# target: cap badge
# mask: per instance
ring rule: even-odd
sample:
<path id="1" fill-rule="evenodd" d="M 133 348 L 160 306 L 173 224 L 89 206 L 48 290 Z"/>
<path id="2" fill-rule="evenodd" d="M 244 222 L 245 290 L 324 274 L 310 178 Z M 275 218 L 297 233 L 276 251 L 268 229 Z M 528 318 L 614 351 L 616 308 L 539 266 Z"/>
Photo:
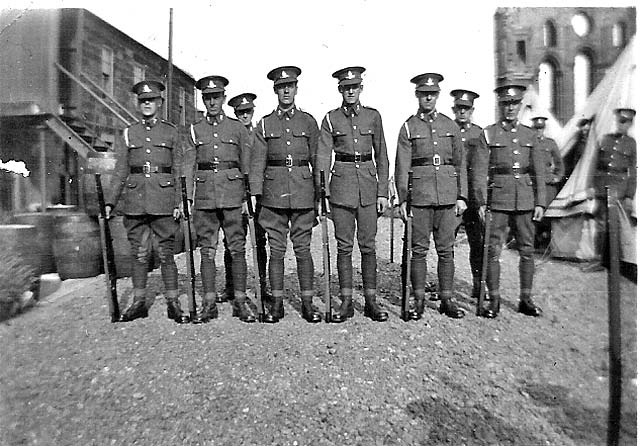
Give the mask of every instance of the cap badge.
<path id="1" fill-rule="evenodd" d="M 513 88 L 509 88 L 506 93 L 507 93 L 508 96 L 515 96 L 516 94 L 516 90 Z"/>
<path id="2" fill-rule="evenodd" d="M 247 99 L 245 98 L 247 97 L 243 97 L 241 103 L 242 104 L 247 104 L 249 103 Z"/>
<path id="3" fill-rule="evenodd" d="M 281 78 L 286 78 L 291 77 L 286 73 L 287 72 L 283 70 L 281 73 Z"/>
<path id="4" fill-rule="evenodd" d="M 141 91 L 144 93 L 151 93 L 152 91 L 148 84 L 144 84 Z"/>
<path id="5" fill-rule="evenodd" d="M 464 100 L 470 100 L 469 95 L 467 93 L 464 93 L 461 95 L 461 99 Z"/>
<path id="6" fill-rule="evenodd" d="M 209 80 L 209 84 L 208 84 L 207 88 L 215 88 L 216 86 L 213 80 Z"/>
<path id="7" fill-rule="evenodd" d="M 429 77 L 427 80 L 426 85 L 431 86 L 435 85 L 434 84 L 434 83 L 433 79 Z"/>
<path id="8" fill-rule="evenodd" d="M 353 72 L 349 70 L 346 76 L 346 79 L 354 79 L 355 77 L 356 76 L 352 73 Z"/>

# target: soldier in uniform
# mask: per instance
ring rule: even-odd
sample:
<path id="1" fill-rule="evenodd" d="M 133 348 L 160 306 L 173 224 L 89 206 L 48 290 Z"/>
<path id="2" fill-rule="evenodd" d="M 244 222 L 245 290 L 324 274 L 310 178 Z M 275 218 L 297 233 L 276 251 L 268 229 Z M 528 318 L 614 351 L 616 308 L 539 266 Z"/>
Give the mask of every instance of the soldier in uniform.
<path id="1" fill-rule="evenodd" d="M 531 296 L 534 272 L 534 221 L 541 221 L 544 212 L 545 200 L 545 164 L 544 152 L 539 146 L 535 132 L 530 128 L 521 124 L 517 119 L 525 87 L 507 82 L 496 89 L 501 120 L 485 128 L 480 145 L 473 158 L 473 199 L 479 206 L 479 216 L 484 223 L 485 209 L 490 206 L 491 214 L 487 274 L 487 281 L 490 303 L 481 315 L 488 318 L 497 318 L 500 307 L 500 254 L 509 228 L 514 232 L 520 255 L 520 295 L 519 312 L 531 316 L 540 316 L 542 312 L 534 303 Z"/>
<path id="2" fill-rule="evenodd" d="M 426 73 L 414 77 L 411 82 L 416 84 L 415 94 L 418 100 L 418 112 L 406 120 L 399 132 L 396 157 L 395 176 L 400 203 L 400 213 L 403 219 L 407 218 L 406 204 L 408 179 L 408 172 L 413 170 L 413 190 L 412 199 L 413 227 L 411 278 L 415 301 L 412 319 L 420 319 L 424 310 L 424 301 L 426 273 L 426 257 L 432 232 L 438 257 L 438 275 L 441 303 L 439 311 L 452 318 L 462 318 L 465 312 L 457 306 L 453 294 L 454 257 L 453 252 L 457 219 L 465 211 L 468 185 L 465 152 L 458 125 L 452 120 L 435 109 L 440 90 L 439 84 L 444 77 L 436 73 Z"/>
<path id="3" fill-rule="evenodd" d="M 357 235 L 361 256 L 362 279 L 365 298 L 365 315 L 375 321 L 387 321 L 388 315 L 376 302 L 376 262 L 375 239 L 377 231 L 377 218 L 387 206 L 388 184 L 388 158 L 381 117 L 377 110 L 362 105 L 359 99 L 362 88 L 363 67 L 347 67 L 331 74 L 338 80 L 338 90 L 344 99 L 341 106 L 327 113 L 322 122 L 318 147 L 318 162 L 317 175 L 324 170 L 329 188 L 328 193 L 337 244 L 337 264 L 342 302 L 339 312 L 334 314 L 333 321 L 339 323 L 345 321 L 354 314 L 352 299 L 353 290 L 352 277 L 352 254 L 356 222 L 358 227 Z M 333 152 L 335 159 L 329 182 L 329 171 Z"/>
<path id="4" fill-rule="evenodd" d="M 480 96 L 473 91 L 462 89 L 451 90 L 450 94 L 454 99 L 453 111 L 456 123 L 460 129 L 462 141 L 465 147 L 467 166 L 468 191 L 472 189 L 471 181 L 473 174 L 471 170 L 473 165 L 473 157 L 477 150 L 483 129 L 472 122 L 472 115 L 474 111 L 474 101 Z M 483 226 L 478 217 L 478 205 L 469 199 L 469 206 L 463 213 L 462 218 L 469 245 L 469 261 L 473 279 L 472 298 L 476 300 L 480 290 L 483 244 Z"/>
<path id="5" fill-rule="evenodd" d="M 546 206 L 547 208 L 555 198 L 559 191 L 564 177 L 564 165 L 561 154 L 556 143 L 553 139 L 544 136 L 544 132 L 547 118 L 542 116 L 532 117 L 532 126 L 535 130 L 540 148 L 544 151 L 545 161 Z M 551 231 L 551 225 L 548 219 L 544 219 L 536 226 L 536 247 L 544 248 L 549 242 Z"/>
<path id="6" fill-rule="evenodd" d="M 165 88 L 161 82 L 149 80 L 136 83 L 131 91 L 137 95 L 141 119 L 124 130 L 124 143 L 118 149 L 114 183 L 115 187 L 107 197 L 106 204 L 107 219 L 123 194 L 124 223 L 134 259 L 132 267 L 133 303 L 121 316 L 121 321 L 126 322 L 149 316 L 145 300 L 148 266 L 151 244 L 149 238 L 153 235 L 157 241 L 168 317 L 178 323 L 189 322 L 188 317 L 183 315 L 178 298 L 178 280 L 177 269 L 173 256 L 175 234 L 179 227 L 177 221 L 180 216 L 179 206 L 181 195 L 178 187 L 183 157 L 183 146 L 176 127 L 171 123 L 158 117 L 163 101 L 161 93 Z"/>
<path id="7" fill-rule="evenodd" d="M 202 98 L 207 110 L 206 116 L 190 126 L 190 144 L 185 153 L 185 170 L 189 196 L 194 196 L 194 222 L 198 243 L 201 248 L 201 272 L 204 294 L 201 310 L 198 315 L 200 322 L 206 322 L 219 316 L 216 304 L 215 279 L 216 272 L 215 257 L 219 232 L 222 227 L 231 256 L 231 268 L 234 288 L 233 315 L 245 322 L 255 322 L 256 316 L 247 301 L 246 286 L 245 230 L 243 223 L 243 203 L 245 195 L 244 176 L 249 170 L 249 136 L 243 124 L 225 115 L 222 106 L 226 98 L 224 92 L 229 80 L 221 76 L 208 76 L 197 81 L 196 86 L 202 93 Z M 195 197 L 192 190 L 195 186 Z"/>
<path id="8" fill-rule="evenodd" d="M 258 97 L 252 93 L 242 93 L 228 100 L 228 105 L 232 107 L 237 118 L 245 127 L 249 135 L 249 145 L 253 149 L 255 138 L 255 128 L 252 122 L 255 106 L 253 101 Z M 262 298 L 266 301 L 270 301 L 270 296 L 267 290 L 266 269 L 267 260 L 266 245 L 266 234 L 261 225 L 257 222 L 261 208 L 261 204 L 257 202 L 255 210 L 255 228 L 257 241 L 258 271 L 262 292 Z M 225 249 L 224 253 L 225 279 L 226 284 L 224 297 L 218 301 L 232 300 L 234 291 L 233 283 L 232 264 L 232 257 L 227 245 L 227 241 L 225 236 L 224 243 Z M 245 232 L 249 221 L 245 221 Z"/>
<path id="9" fill-rule="evenodd" d="M 563 161 L 565 169 L 565 180 L 569 180 L 568 179 L 582 156 L 584 152 L 593 121 L 594 117 L 589 118 L 582 118 L 577 122 L 578 134 L 577 140 L 570 150 L 565 156 Z"/>
<path id="10" fill-rule="evenodd" d="M 312 170 L 315 166 L 319 131 L 316 120 L 310 115 L 295 106 L 298 78 L 302 70 L 294 66 L 283 66 L 270 71 L 266 77 L 274 82 L 274 91 L 278 98 L 278 106 L 274 111 L 261 119 L 257 127 L 254 151 L 251 162 L 251 174 L 250 179 L 252 200 L 261 201 L 262 207 L 259 222 L 267 233 L 270 247 L 269 266 L 269 276 L 273 301 L 266 322 L 275 322 L 284 317 L 284 259 L 286 248 L 286 240 L 289 233 L 296 258 L 302 305 L 302 317 L 309 322 L 321 322 L 321 315 L 311 302 L 314 292 L 313 281 L 314 269 L 310 248 L 312 229 L 315 219 L 314 207 L 316 192 Z"/>
<path id="11" fill-rule="evenodd" d="M 596 193 L 596 197 L 602 200 L 606 199 L 606 186 L 614 188 L 618 199 L 622 201 L 623 206 L 628 213 L 633 209 L 633 199 L 636 193 L 637 175 L 637 160 L 635 139 L 627 135 L 636 113 L 635 109 L 625 108 L 619 108 L 614 111 L 616 120 L 616 132 L 604 135 L 598 145 L 596 170 L 594 176 L 594 186 Z"/>

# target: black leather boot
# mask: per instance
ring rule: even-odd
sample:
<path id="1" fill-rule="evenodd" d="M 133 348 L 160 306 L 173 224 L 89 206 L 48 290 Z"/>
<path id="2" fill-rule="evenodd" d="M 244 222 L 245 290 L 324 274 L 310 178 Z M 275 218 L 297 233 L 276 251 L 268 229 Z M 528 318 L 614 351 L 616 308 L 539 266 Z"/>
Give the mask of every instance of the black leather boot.
<path id="1" fill-rule="evenodd" d="M 301 310 L 302 316 L 307 322 L 312 323 L 317 323 L 322 321 L 322 316 L 318 309 L 313 305 L 312 299 L 312 295 L 302 295 L 301 299 L 302 303 Z"/>
<path id="2" fill-rule="evenodd" d="M 122 322 L 129 322 L 139 318 L 144 318 L 148 317 L 148 309 L 146 305 L 146 294 L 145 289 L 134 289 L 133 291 L 134 299 L 132 304 L 121 315 L 119 321 Z"/>
<path id="3" fill-rule="evenodd" d="M 388 320 L 388 314 L 376 301 L 375 290 L 370 290 L 372 291 L 365 290 L 365 304 L 364 313 L 365 317 L 369 317 L 374 321 L 383 322 Z"/>
<path id="4" fill-rule="evenodd" d="M 536 306 L 530 297 L 521 297 L 518 308 L 518 312 L 519 312 L 528 316 L 536 317 L 540 317 L 542 315 L 542 311 L 540 307 Z"/>
<path id="5" fill-rule="evenodd" d="M 341 305 L 337 313 L 333 314 L 332 322 L 337 323 L 341 323 L 346 321 L 350 318 L 354 316 L 354 312 L 353 301 L 352 295 L 343 295 Z"/>
<path id="6" fill-rule="evenodd" d="M 497 295 L 490 296 L 489 301 L 489 305 L 482 312 L 482 316 L 486 318 L 495 318 L 498 316 L 500 309 L 500 297 L 501 296 Z"/>
<path id="7" fill-rule="evenodd" d="M 410 320 L 420 320 L 423 316 L 425 305 L 425 294 L 416 294 L 414 300 L 414 308 L 409 311 Z"/>
<path id="8" fill-rule="evenodd" d="M 283 297 L 281 290 L 280 292 L 272 292 L 273 302 L 269 309 L 269 313 L 276 321 L 284 318 L 285 314 L 284 310 Z"/>
<path id="9" fill-rule="evenodd" d="M 216 303 L 216 293 L 206 293 L 202 303 L 202 306 L 196 317 L 192 322 L 196 324 L 209 322 L 210 320 L 218 318 L 218 309 Z"/>
<path id="10" fill-rule="evenodd" d="M 183 314 L 180 304 L 179 300 L 177 298 L 177 290 L 175 290 L 176 296 L 174 297 L 169 297 L 169 292 L 167 299 L 167 317 L 173 320 L 179 324 L 189 323 L 190 319 L 188 315 Z"/>
<path id="11" fill-rule="evenodd" d="M 458 306 L 454 298 L 443 293 L 442 295 L 441 302 L 439 309 L 439 312 L 451 318 L 457 319 L 465 317 L 465 312 L 460 308 Z"/>
<path id="12" fill-rule="evenodd" d="M 257 318 L 252 308 L 249 306 L 247 298 L 245 293 L 240 292 L 236 291 L 235 294 L 233 304 L 233 311 L 232 315 L 239 318 L 242 322 L 251 323 L 255 322 Z"/>

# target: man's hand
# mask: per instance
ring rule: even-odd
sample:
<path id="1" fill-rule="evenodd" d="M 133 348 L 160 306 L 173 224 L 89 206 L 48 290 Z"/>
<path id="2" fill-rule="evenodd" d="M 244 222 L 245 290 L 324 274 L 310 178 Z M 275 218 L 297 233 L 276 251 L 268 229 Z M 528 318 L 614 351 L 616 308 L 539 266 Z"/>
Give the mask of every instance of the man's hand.
<path id="1" fill-rule="evenodd" d="M 177 222 L 181 217 L 182 213 L 178 207 L 177 207 L 173 209 L 173 217 Z"/>
<path id="2" fill-rule="evenodd" d="M 634 209 L 634 203 L 632 198 L 626 197 L 625 199 L 624 197 L 622 204 L 623 208 L 627 214 L 631 215 Z"/>
<path id="3" fill-rule="evenodd" d="M 479 218 L 482 224 L 486 223 L 485 222 L 486 205 L 483 205 L 478 208 L 478 212 Z"/>
<path id="4" fill-rule="evenodd" d="M 544 212 L 544 208 L 540 206 L 536 206 L 534 209 L 533 217 L 533 221 L 541 221 L 543 218 Z"/>
<path id="5" fill-rule="evenodd" d="M 384 213 L 388 206 L 388 199 L 385 197 L 378 197 L 377 200 L 377 211 L 378 215 L 380 215 Z"/>
<path id="6" fill-rule="evenodd" d="M 407 212 L 406 206 L 407 206 L 406 202 L 404 202 L 400 204 L 399 209 L 400 216 L 402 219 L 402 220 L 406 222 L 408 217 Z"/>
<path id="7" fill-rule="evenodd" d="M 104 216 L 107 220 L 111 218 L 112 206 L 107 204 L 106 206 L 105 204 L 105 213 L 106 215 Z"/>
<path id="8" fill-rule="evenodd" d="M 456 207 L 455 205 L 456 212 L 456 216 L 461 216 L 467 208 L 467 206 L 466 201 L 458 199 L 460 200 L 456 200 Z"/>

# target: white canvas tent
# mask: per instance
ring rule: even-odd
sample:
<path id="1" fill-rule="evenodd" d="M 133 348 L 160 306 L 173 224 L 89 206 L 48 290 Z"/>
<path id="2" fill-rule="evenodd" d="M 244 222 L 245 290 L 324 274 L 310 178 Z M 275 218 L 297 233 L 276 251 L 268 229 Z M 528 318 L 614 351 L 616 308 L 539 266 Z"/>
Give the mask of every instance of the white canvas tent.
<path id="1" fill-rule="evenodd" d="M 522 105 L 518 116 L 518 120 L 525 125 L 531 126 L 531 119 L 534 117 L 538 117 L 542 116 L 547 118 L 544 134 L 547 137 L 552 139 L 557 142 L 562 134 L 563 128 L 562 126 L 553 114 L 543 105 L 538 93 L 533 86 L 530 86 L 525 93 L 522 101 Z"/>
<path id="2" fill-rule="evenodd" d="M 552 223 L 552 255 L 559 257 L 574 258 L 587 260 L 599 257 L 594 243 L 596 227 L 593 216 L 599 203 L 594 198 L 594 192 L 592 178 L 596 166 L 597 144 L 603 135 L 615 130 L 614 110 L 621 107 L 637 109 L 637 91 L 635 87 L 637 80 L 635 56 L 635 35 L 616 62 L 609 70 L 597 87 L 587 99 L 581 111 L 575 114 L 560 133 L 557 139 L 558 145 L 563 156 L 567 155 L 576 143 L 578 136 L 577 122 L 582 118 L 596 116 L 583 153 L 566 184 L 546 211 L 545 216 L 554 219 Z M 622 242 L 633 246 L 633 250 L 625 250 L 633 253 L 632 263 L 635 263 L 635 228 L 627 227 Z M 629 134 L 635 137 L 635 120 Z"/>

